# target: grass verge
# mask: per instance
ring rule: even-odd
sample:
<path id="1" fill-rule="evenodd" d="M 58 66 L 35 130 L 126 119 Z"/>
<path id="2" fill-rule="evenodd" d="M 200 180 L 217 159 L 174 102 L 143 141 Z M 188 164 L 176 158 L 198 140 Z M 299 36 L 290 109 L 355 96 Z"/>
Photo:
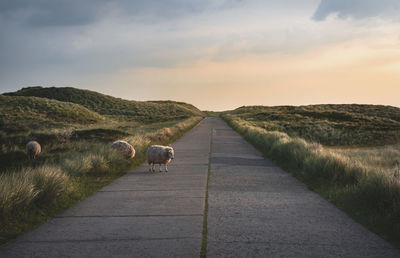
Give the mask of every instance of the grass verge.
<path id="1" fill-rule="evenodd" d="M 282 132 L 270 131 L 257 127 L 246 121 L 229 115 L 224 115 L 223 119 L 235 130 L 262 152 L 266 156 L 291 173 L 297 178 L 305 182 L 308 187 L 318 193 L 344 211 L 357 221 L 378 234 L 396 246 L 400 248 L 400 177 L 395 173 L 391 174 L 383 173 L 365 166 L 359 162 L 355 162 L 339 154 L 330 151 L 315 143 L 310 143 L 300 138 L 291 137 Z"/>

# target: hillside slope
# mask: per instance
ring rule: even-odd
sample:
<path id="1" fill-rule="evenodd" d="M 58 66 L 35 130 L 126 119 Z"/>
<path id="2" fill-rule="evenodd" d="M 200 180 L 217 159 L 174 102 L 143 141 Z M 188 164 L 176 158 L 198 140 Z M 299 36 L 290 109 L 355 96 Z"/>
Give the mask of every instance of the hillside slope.
<path id="1" fill-rule="evenodd" d="M 49 129 L 53 127 L 60 127 L 69 126 L 72 124 L 91 124 L 101 122 L 105 120 L 105 118 L 97 113 L 90 110 L 80 105 L 72 103 L 58 101 L 56 100 L 36 97 L 16 96 L 10 96 L 0 95 L 0 133 L 15 133 L 44 128 Z"/>
<path id="2" fill-rule="evenodd" d="M 117 117 L 124 120 L 137 121 L 141 122 L 162 121 L 186 118 L 193 116 L 203 116 L 203 113 L 195 107 L 189 104 L 179 102 L 167 101 L 136 101 L 126 100 L 87 90 L 83 90 L 69 87 L 59 88 L 54 87 L 46 88 L 38 86 L 39 87 L 32 87 L 24 88 L 18 91 L 4 94 L 10 96 L 32 96 L 51 99 L 79 104 L 102 115 Z"/>
<path id="3" fill-rule="evenodd" d="M 241 107 L 235 110 L 226 113 L 251 122 L 255 125 L 271 131 L 279 131 L 287 133 L 291 136 L 298 136 L 310 141 L 315 141 L 327 145 L 378 145 L 391 144 L 400 142 L 400 108 L 390 106 L 374 105 L 358 105 L 354 104 L 334 105 L 331 104 L 327 105 L 291 106 L 278 106 L 274 107 L 258 106 Z"/>

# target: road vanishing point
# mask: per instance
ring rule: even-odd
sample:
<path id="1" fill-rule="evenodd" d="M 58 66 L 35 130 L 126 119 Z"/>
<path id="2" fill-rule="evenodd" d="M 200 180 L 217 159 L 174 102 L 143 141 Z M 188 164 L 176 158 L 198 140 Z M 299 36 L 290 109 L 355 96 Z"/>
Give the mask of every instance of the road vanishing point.
<path id="1" fill-rule="evenodd" d="M 267 159 L 219 118 L 207 118 L 173 144 L 175 156 L 168 173 L 148 172 L 148 165 L 144 164 L 116 180 L 90 197 L 82 201 L 35 229 L 0 247 L 0 257 L 200 257 L 314 257 L 400 257 L 400 251 L 353 220 L 333 205 L 309 189 L 302 183 Z"/>

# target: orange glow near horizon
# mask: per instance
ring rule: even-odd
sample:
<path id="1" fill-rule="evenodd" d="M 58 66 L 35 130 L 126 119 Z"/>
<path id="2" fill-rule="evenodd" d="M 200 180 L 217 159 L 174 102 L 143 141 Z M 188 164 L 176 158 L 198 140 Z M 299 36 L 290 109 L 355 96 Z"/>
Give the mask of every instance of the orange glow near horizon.
<path id="1" fill-rule="evenodd" d="M 72 7 L 64 10 L 64 5 L 49 4 L 45 1 L 31 5 L 9 3 L 0 12 L 0 29 L 5 36 L 0 41 L 1 48 L 0 69 L 0 92 L 9 92 L 33 85 L 64 87 L 68 86 L 91 90 L 126 99 L 137 100 L 172 100 L 190 103 L 204 110 L 229 110 L 245 105 L 296 105 L 342 103 L 353 103 L 391 105 L 400 107 L 400 19 L 399 4 L 394 0 L 371 1 L 321 0 L 281 1 L 237 1 L 231 0 L 209 1 L 114 1 L 67 4 Z M 66 19 L 59 19 L 58 13 L 65 14 Z"/>
<path id="2" fill-rule="evenodd" d="M 209 60 L 202 60 L 190 65 L 184 65 L 167 68 L 144 68 L 126 69 L 117 74 L 101 79 L 116 82 L 124 86 L 118 97 L 138 99 L 134 96 L 142 96 L 141 100 L 154 99 L 170 99 L 188 102 L 204 110 L 226 110 L 245 105 L 297 105 L 335 103 L 381 104 L 399 106 L 400 86 L 400 50 L 394 46 L 387 46 L 382 50 L 379 45 L 372 47 L 376 41 L 367 42 L 353 41 L 312 50 L 294 55 L 277 54 L 257 55 L 251 55 L 235 60 L 220 62 Z M 115 95 L 115 91 L 108 94 Z"/>

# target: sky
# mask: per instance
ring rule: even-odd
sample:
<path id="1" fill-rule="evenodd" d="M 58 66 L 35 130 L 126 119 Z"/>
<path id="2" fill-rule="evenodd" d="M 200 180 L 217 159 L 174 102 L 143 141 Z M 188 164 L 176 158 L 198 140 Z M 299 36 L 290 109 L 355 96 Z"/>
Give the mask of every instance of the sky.
<path id="1" fill-rule="evenodd" d="M 400 106 L 400 1 L 394 0 L 168 0 L 0 0 L 0 93 L 35 85 L 63 87 L 67 86 L 92 90 L 117 97 L 134 100 L 173 100 L 191 103 L 203 110 L 226 110 L 245 105 L 299 105 L 333 103 L 356 103 Z"/>

